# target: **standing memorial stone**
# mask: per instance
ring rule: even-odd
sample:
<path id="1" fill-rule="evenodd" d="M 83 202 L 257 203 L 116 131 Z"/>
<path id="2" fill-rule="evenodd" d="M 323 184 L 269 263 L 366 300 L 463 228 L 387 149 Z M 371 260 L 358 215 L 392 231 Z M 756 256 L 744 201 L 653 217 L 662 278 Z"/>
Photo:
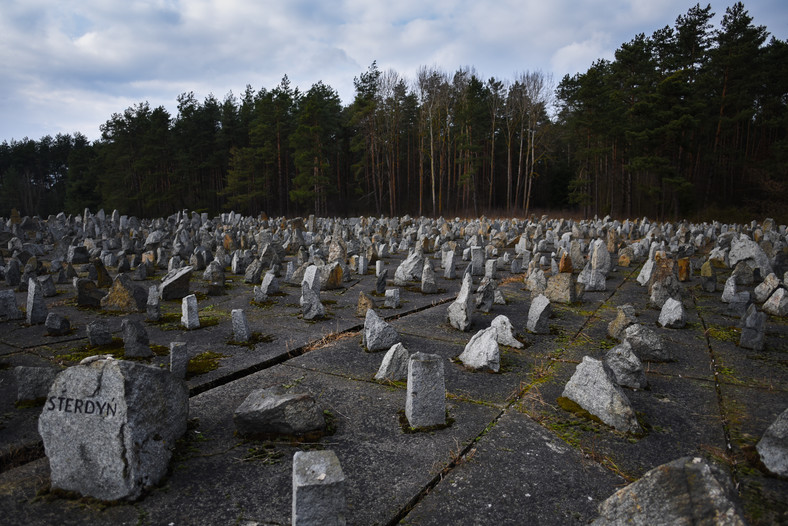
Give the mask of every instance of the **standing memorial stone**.
<path id="1" fill-rule="evenodd" d="M 445 425 L 446 421 L 445 396 L 444 365 L 440 355 L 417 352 L 410 357 L 408 364 L 407 389 L 405 415 L 411 427 L 418 428 Z"/>
<path id="2" fill-rule="evenodd" d="M 431 261 L 429 259 L 425 259 L 424 265 L 422 271 L 421 292 L 425 294 L 433 294 L 437 293 L 438 289 L 435 279 L 435 275 Z"/>
<path id="3" fill-rule="evenodd" d="M 28 282 L 26 313 L 26 322 L 31 325 L 45 323 L 48 312 L 44 302 L 41 284 L 34 278 L 30 278 Z"/>
<path id="4" fill-rule="evenodd" d="M 58 375 L 50 390 L 37 426 L 50 464 L 52 487 L 107 501 L 138 498 L 144 490 L 157 484 L 166 473 L 175 442 L 185 432 L 188 414 L 188 389 L 182 381 L 174 379 L 166 370 L 132 362 L 107 359 L 70 367 Z"/>
<path id="5" fill-rule="evenodd" d="M 308 320 L 318 319 L 324 317 L 326 313 L 325 308 L 320 300 L 319 289 L 319 279 L 318 282 L 318 289 L 317 293 L 305 280 L 302 284 L 302 292 L 300 302 L 302 309 L 303 319 Z"/>
<path id="6" fill-rule="evenodd" d="M 377 278 L 378 277 L 383 273 L 385 269 L 385 265 L 384 261 L 380 260 L 376 260 L 376 270 L 375 274 Z"/>
<path id="7" fill-rule="evenodd" d="M 478 276 L 484 275 L 485 270 L 484 257 L 484 253 L 482 247 L 471 247 L 471 272 L 473 276 L 480 275 Z"/>
<path id="8" fill-rule="evenodd" d="M 334 452 L 329 450 L 321 451 L 300 451 L 296 452 L 293 459 L 292 482 L 292 511 L 291 522 L 293 526 L 343 526 L 347 523 L 345 516 L 347 507 L 346 500 L 345 477 L 338 459 Z"/>
<path id="9" fill-rule="evenodd" d="M 400 290 L 397 288 L 393 289 L 386 289 L 385 291 L 384 306 L 387 308 L 396 309 L 400 307 Z"/>
<path id="10" fill-rule="evenodd" d="M 231 312 L 232 325 L 233 329 L 233 338 L 235 342 L 244 343 L 249 341 L 251 337 L 251 333 L 248 322 L 243 309 L 233 309 Z"/>
<path id="11" fill-rule="evenodd" d="M 17 386 L 17 401 L 33 401 L 42 399 L 46 399 L 50 388 L 60 370 L 52 367 L 39 367 L 17 366 L 14 369 L 14 374 Z"/>
<path id="12" fill-rule="evenodd" d="M 384 268 L 381 268 L 377 275 L 376 284 L 376 294 L 384 294 L 386 290 L 386 283 L 388 275 L 388 269 Z M 377 263 L 381 263 L 380 261 Z"/>
<path id="13" fill-rule="evenodd" d="M 186 375 L 188 367 L 189 357 L 188 347 L 186 342 L 171 342 L 169 346 L 170 354 L 170 372 L 175 378 L 184 379 Z"/>
<path id="14" fill-rule="evenodd" d="M 123 335 L 125 354 L 126 357 L 149 357 L 154 355 L 149 345 L 149 339 L 146 331 L 143 325 L 139 322 L 127 318 L 122 321 L 121 327 Z"/>
<path id="15" fill-rule="evenodd" d="M 112 335 L 110 331 L 108 322 L 104 320 L 96 320 L 88 323 L 86 329 L 89 345 L 93 347 L 96 347 L 112 343 Z"/>
<path id="16" fill-rule="evenodd" d="M 448 320 L 452 326 L 461 331 L 466 331 L 470 326 L 472 322 L 473 297 L 471 295 L 472 279 L 471 275 L 466 273 L 463 278 L 463 283 L 456 300 L 448 307 Z"/>
<path id="17" fill-rule="evenodd" d="M 398 381 L 406 379 L 408 370 L 409 354 L 404 345 L 400 343 L 396 343 L 387 351 L 375 376 L 375 380 L 385 380 Z"/>
<path id="18" fill-rule="evenodd" d="M 0 290 L 0 319 L 4 318 L 10 320 L 22 319 L 24 315 L 17 305 L 13 290 L 6 289 L 4 290 Z"/>
<path id="19" fill-rule="evenodd" d="M 200 323 L 198 313 L 198 308 L 196 296 L 194 294 L 190 294 L 182 299 L 182 309 L 181 324 L 188 330 L 196 329 L 200 327 Z"/>
<path id="20" fill-rule="evenodd" d="M 400 340 L 399 335 L 394 327 L 389 324 L 379 317 L 373 309 L 369 309 L 366 311 L 362 342 L 362 346 L 368 351 L 372 352 L 388 349 Z"/>
<path id="21" fill-rule="evenodd" d="M 497 339 L 498 332 L 496 327 L 492 326 L 475 334 L 465 347 L 463 352 L 458 357 L 465 367 L 475 370 L 487 370 L 493 372 L 498 372 L 500 368 L 500 351 Z"/>
<path id="22" fill-rule="evenodd" d="M 768 428 L 756 446 L 761 461 L 770 472 L 783 477 L 788 477 L 788 408 L 782 412 Z"/>
<path id="23" fill-rule="evenodd" d="M 562 396 L 574 402 L 606 424 L 622 432 L 639 433 L 643 431 L 629 400 L 617 383 L 615 375 L 608 365 L 601 361 L 584 355 L 582 362 L 577 366 L 573 375 L 565 386 Z"/>
<path id="24" fill-rule="evenodd" d="M 444 272 L 444 279 L 456 279 L 455 258 L 455 253 L 452 249 L 445 253 L 445 258 L 443 262 Z"/>
<path id="25" fill-rule="evenodd" d="M 161 314 L 159 294 L 159 288 L 153 284 L 148 290 L 148 294 L 146 304 L 146 315 L 145 319 L 148 321 L 157 321 L 161 319 Z"/>
<path id="26" fill-rule="evenodd" d="M 70 321 L 66 318 L 54 312 L 49 312 L 46 318 L 45 323 L 47 334 L 51 336 L 61 336 L 67 334 L 71 329 Z"/>
<path id="27" fill-rule="evenodd" d="M 764 346 L 765 330 L 765 325 L 767 316 L 764 312 L 759 312 L 754 304 L 751 303 L 742 319 L 742 327 L 739 344 L 740 347 L 758 351 L 763 350 Z"/>
<path id="28" fill-rule="evenodd" d="M 552 309 L 549 299 L 544 294 L 539 294 L 531 303 L 529 310 L 527 324 L 526 328 L 531 332 L 537 334 L 545 334 L 549 333 L 549 319 Z"/>

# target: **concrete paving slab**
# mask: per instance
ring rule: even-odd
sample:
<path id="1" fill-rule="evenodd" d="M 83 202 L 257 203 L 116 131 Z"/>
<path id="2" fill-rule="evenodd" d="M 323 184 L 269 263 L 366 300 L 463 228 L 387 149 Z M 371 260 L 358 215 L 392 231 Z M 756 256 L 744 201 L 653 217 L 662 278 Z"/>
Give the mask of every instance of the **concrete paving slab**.
<path id="1" fill-rule="evenodd" d="M 404 522 L 412 525 L 449 524 L 585 524 L 596 517 L 596 506 L 625 483 L 623 479 L 571 447 L 521 413 L 510 409 L 473 446 L 456 468 L 411 511 Z"/>

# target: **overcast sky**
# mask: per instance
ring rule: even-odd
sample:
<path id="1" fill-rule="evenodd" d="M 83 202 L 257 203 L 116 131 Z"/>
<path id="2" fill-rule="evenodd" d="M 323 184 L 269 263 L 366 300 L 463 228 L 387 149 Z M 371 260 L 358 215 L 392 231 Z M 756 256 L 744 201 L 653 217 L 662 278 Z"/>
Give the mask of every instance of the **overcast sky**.
<path id="1" fill-rule="evenodd" d="M 303 91 L 320 79 L 338 91 L 345 105 L 353 99 L 353 80 L 376 59 L 380 70 L 392 69 L 412 80 L 419 65 L 436 66 L 451 72 L 462 66 L 472 66 L 482 78 L 512 79 L 517 72 L 539 70 L 551 74 L 557 83 L 564 75 L 585 71 L 596 58 L 612 58 L 615 49 L 641 31 L 649 35 L 656 29 L 673 23 L 693 5 L 695 0 L 344 0 L 14 0 L 3 0 L 0 15 L 0 141 L 28 137 L 37 139 L 46 134 L 82 132 L 91 139 L 100 138 L 99 126 L 113 114 L 141 101 L 164 106 L 175 117 L 177 95 L 192 90 L 201 101 L 211 92 L 221 101 L 230 90 L 239 96 L 248 83 L 256 90 L 275 87 L 285 73 Z M 782 40 L 788 36 L 788 0 L 750 0 L 743 3 L 754 20 Z M 712 2 L 716 24 L 730 2 Z"/>

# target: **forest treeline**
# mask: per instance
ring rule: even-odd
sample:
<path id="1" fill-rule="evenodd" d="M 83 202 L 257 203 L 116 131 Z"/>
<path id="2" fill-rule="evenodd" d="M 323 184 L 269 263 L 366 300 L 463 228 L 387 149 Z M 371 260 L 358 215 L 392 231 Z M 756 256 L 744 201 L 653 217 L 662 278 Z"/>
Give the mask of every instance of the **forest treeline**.
<path id="1" fill-rule="evenodd" d="M 408 79 L 393 70 L 381 71 L 375 63 L 354 79 L 355 98 L 344 107 L 336 90 L 319 81 L 304 92 L 292 87 L 286 75 L 273 89 L 247 87 L 239 97 L 231 93 L 219 100 L 211 94 L 201 101 L 191 92 L 178 96 L 176 116 L 145 101 L 113 115 L 100 127 L 101 138 L 92 142 L 80 133 L 7 141 L 0 144 L 0 215 L 8 216 L 12 207 L 29 216 L 103 208 L 141 216 L 162 216 L 182 208 L 213 213 L 231 209 L 244 214 L 292 215 L 411 214 L 438 216 L 494 214 L 526 215 L 535 209 L 573 210 L 582 215 L 647 216 L 661 219 L 708 216 L 788 218 L 788 45 L 757 25 L 740 2 L 727 9 L 715 29 L 711 7 L 698 4 L 652 35 L 639 34 L 616 49 L 614 61 L 596 60 L 587 71 L 555 82 L 543 71 L 524 71 L 510 79 L 482 78 L 470 67 L 449 73 L 436 66 L 419 68 L 415 79 Z"/>

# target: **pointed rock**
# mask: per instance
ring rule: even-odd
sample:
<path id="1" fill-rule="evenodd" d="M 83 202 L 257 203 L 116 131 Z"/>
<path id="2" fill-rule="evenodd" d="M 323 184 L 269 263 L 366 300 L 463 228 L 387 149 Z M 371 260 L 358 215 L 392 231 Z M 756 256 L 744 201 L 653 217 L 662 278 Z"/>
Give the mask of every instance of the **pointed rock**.
<path id="1" fill-rule="evenodd" d="M 463 278 L 463 283 L 456 299 L 448 308 L 448 320 L 451 325 L 458 330 L 465 331 L 469 328 L 472 322 L 472 298 L 471 294 L 472 278 L 470 274 L 465 274 Z"/>
<path id="2" fill-rule="evenodd" d="M 362 345 L 370 352 L 386 350 L 398 342 L 400 338 L 395 328 L 379 317 L 373 309 L 368 309 L 365 317 L 365 321 L 363 333 Z"/>
<path id="3" fill-rule="evenodd" d="M 497 339 L 498 330 L 494 327 L 490 327 L 475 334 L 465 347 L 463 352 L 459 355 L 458 359 L 467 367 L 474 370 L 485 370 L 493 372 L 498 372 L 500 368 L 500 351 Z"/>
<path id="4" fill-rule="evenodd" d="M 601 361 L 585 355 L 582 361 L 577 367 L 573 375 L 565 386 L 562 396 L 574 402 L 606 424 L 620 431 L 637 434 L 642 432 L 634 411 L 626 395 L 616 382 L 615 376 L 611 369 Z"/>

